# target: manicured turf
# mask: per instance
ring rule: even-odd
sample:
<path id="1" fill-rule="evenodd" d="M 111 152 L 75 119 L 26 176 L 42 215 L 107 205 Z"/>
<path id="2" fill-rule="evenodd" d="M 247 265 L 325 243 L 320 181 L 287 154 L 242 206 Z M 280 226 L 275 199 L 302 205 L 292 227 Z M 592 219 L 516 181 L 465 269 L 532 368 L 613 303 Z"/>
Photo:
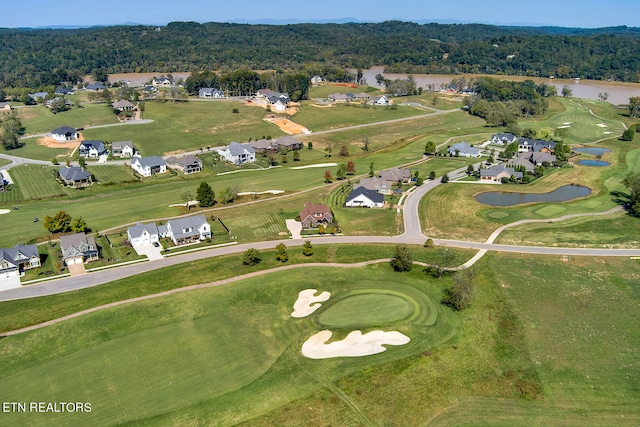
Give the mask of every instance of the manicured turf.
<path id="1" fill-rule="evenodd" d="M 128 182 L 138 182 L 138 179 L 133 174 L 131 167 L 127 165 L 115 166 L 110 166 L 102 165 L 100 166 L 87 166 L 87 170 L 94 176 L 96 182 L 102 184 L 116 184 Z"/>
<path id="2" fill-rule="evenodd" d="M 11 169 L 10 173 L 14 181 L 19 187 L 21 194 L 24 199 L 34 199 L 51 197 L 72 194 L 72 190 L 66 188 L 59 184 L 55 178 L 59 167 L 32 165 L 22 165 Z"/>
<path id="3" fill-rule="evenodd" d="M 92 401 L 92 414 L 66 416 L 61 413 L 59 419 L 68 425 L 141 421 L 152 423 L 183 424 L 189 420 L 215 419 L 222 425 L 244 420 L 309 393 L 327 381 L 334 381 L 354 371 L 407 357 L 451 339 L 459 329 L 459 319 L 450 311 L 435 304 L 437 321 L 430 326 L 425 321 L 434 314 L 431 309 L 421 315 L 422 306 L 415 307 L 418 311 L 410 320 L 389 322 L 384 329 L 399 330 L 412 338 L 409 344 L 391 347 L 381 354 L 360 358 L 345 358 L 320 361 L 306 359 L 300 352 L 301 343 L 318 330 L 311 319 L 293 319 L 289 316 L 298 291 L 310 286 L 328 290 L 338 299 L 350 292 L 366 292 L 371 286 L 375 290 L 380 288 L 380 282 L 369 283 L 364 279 L 373 273 L 399 294 L 420 295 L 426 302 L 439 296 L 439 287 L 425 287 L 423 278 L 404 275 L 401 284 L 393 281 L 399 277 L 387 265 L 355 270 L 340 270 L 317 268 L 244 281 L 236 285 L 191 292 L 95 313 L 46 329 L 2 340 L 2 399 L 21 401 Z M 6 422 L 20 423 L 25 415 L 35 424 L 51 422 L 45 415 L 10 414 Z M 338 337 L 350 333 L 350 328 L 334 329 Z M 13 352 L 27 350 L 30 357 L 18 358 Z M 332 285 L 325 285 L 330 277 Z M 41 381 L 45 371 L 47 380 Z"/>
<path id="4" fill-rule="evenodd" d="M 77 128 L 107 124 L 113 124 L 118 123 L 117 118 L 110 107 L 106 104 L 84 104 L 79 108 L 74 106 L 69 110 L 60 113 L 54 114 L 44 106 L 27 107 L 18 109 L 17 110 L 28 135 L 33 134 L 47 133 L 56 128 L 62 126 L 69 126 Z"/>

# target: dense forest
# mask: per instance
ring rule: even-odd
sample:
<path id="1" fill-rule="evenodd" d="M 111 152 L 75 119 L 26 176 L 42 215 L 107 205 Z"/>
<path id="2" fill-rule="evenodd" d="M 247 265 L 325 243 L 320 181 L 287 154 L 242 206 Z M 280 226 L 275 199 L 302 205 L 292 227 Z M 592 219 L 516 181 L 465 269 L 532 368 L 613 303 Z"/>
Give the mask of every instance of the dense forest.
<path id="1" fill-rule="evenodd" d="M 125 72 L 171 72 L 201 70 L 218 70 L 228 72 L 240 68 L 300 71 L 306 65 L 308 74 L 326 66 L 360 68 L 383 64 L 388 72 L 421 73 L 478 73 L 538 76 L 574 77 L 637 82 L 640 78 L 640 28 L 617 27 L 592 30 L 552 28 L 504 27 L 475 24 L 456 25 L 420 24 L 395 21 L 380 23 L 268 25 L 176 22 L 163 27 L 143 26 L 121 26 L 78 29 L 0 29 L 0 87 L 37 87 L 57 84 L 61 81 L 71 81 L 100 69 L 108 73 Z"/>

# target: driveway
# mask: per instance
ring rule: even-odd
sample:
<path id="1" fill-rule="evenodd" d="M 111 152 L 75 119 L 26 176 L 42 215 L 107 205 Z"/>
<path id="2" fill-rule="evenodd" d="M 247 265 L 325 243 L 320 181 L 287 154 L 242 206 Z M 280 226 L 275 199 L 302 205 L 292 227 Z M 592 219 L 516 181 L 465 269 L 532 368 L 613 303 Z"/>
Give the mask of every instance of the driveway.
<path id="1" fill-rule="evenodd" d="M 300 239 L 301 237 L 301 233 L 302 227 L 301 222 L 299 222 L 294 219 L 287 219 L 286 221 L 286 225 L 291 234 L 293 240 L 294 239 Z"/>
<path id="2" fill-rule="evenodd" d="M 134 245 L 133 248 L 139 255 L 148 257 L 149 261 L 160 260 L 165 258 L 161 253 L 163 246 L 155 247 L 151 244 L 145 245 Z"/>
<path id="3" fill-rule="evenodd" d="M 20 277 L 18 276 L 12 275 L 8 277 L 0 277 L 0 291 L 3 291 L 21 287 Z"/>

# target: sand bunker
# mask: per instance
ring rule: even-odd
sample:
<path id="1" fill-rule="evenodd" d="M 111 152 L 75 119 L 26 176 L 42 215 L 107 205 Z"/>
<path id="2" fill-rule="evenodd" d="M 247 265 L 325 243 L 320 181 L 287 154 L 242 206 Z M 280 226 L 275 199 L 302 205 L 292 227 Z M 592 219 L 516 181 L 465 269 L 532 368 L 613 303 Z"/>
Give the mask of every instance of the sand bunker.
<path id="1" fill-rule="evenodd" d="M 323 164 L 318 164 L 303 166 L 296 167 L 292 167 L 289 169 L 298 170 L 298 169 L 315 168 L 326 167 L 337 166 L 337 163 L 321 163 Z"/>
<path id="2" fill-rule="evenodd" d="M 572 124 L 572 122 L 563 122 L 563 125 L 568 125 Z"/>
<path id="3" fill-rule="evenodd" d="M 325 291 L 316 296 L 317 290 L 315 289 L 307 289 L 299 292 L 297 301 L 294 304 L 294 312 L 290 315 L 295 318 L 302 318 L 311 314 L 322 306 L 317 302 L 323 302 L 328 300 L 330 296 L 329 292 Z"/>
<path id="4" fill-rule="evenodd" d="M 605 128 L 609 126 L 603 123 L 599 123 L 601 124 L 596 124 L 596 126 Z"/>
<path id="5" fill-rule="evenodd" d="M 268 191 L 256 192 L 242 192 L 238 193 L 238 196 L 250 195 L 269 194 L 280 194 L 286 192 L 283 190 L 266 190 Z"/>
<path id="6" fill-rule="evenodd" d="M 295 123 L 289 119 L 283 118 L 265 118 L 265 120 L 276 125 L 284 132 L 292 135 L 303 134 L 310 134 L 311 132 L 305 127 Z"/>
<path id="7" fill-rule="evenodd" d="M 564 126 L 559 126 L 558 129 L 568 128 L 572 127 L 569 125 L 562 125 Z"/>
<path id="8" fill-rule="evenodd" d="M 382 345 L 403 345 L 409 342 L 410 338 L 399 332 L 395 331 L 387 332 L 379 330 L 369 332 L 363 335 L 360 331 L 353 331 L 343 340 L 325 344 L 332 336 L 332 332 L 328 330 L 324 330 L 310 337 L 302 346 L 302 354 L 307 357 L 313 359 L 322 359 L 340 357 L 360 357 L 384 352 L 387 349 Z"/>
<path id="9" fill-rule="evenodd" d="M 607 135 L 613 133 L 610 131 L 607 131 L 603 132 L 603 134 Z"/>
<path id="10" fill-rule="evenodd" d="M 8 209 L 0 209 L 0 215 L 9 213 L 12 212 Z"/>

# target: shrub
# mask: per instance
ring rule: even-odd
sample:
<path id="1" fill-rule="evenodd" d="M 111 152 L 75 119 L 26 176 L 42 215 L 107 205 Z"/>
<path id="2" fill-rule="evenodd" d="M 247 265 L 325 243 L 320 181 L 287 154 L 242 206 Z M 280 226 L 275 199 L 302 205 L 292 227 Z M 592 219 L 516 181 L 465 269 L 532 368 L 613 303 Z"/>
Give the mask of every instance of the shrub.
<path id="1" fill-rule="evenodd" d="M 288 254 L 286 245 L 283 243 L 279 243 L 276 247 L 275 259 L 280 262 L 284 262 L 288 261 Z"/>
<path id="2" fill-rule="evenodd" d="M 306 240 L 303 245 L 302 250 L 303 255 L 308 257 L 313 255 L 314 251 L 313 247 L 310 241 L 308 240 Z"/>
<path id="3" fill-rule="evenodd" d="M 406 272 L 411 270 L 413 263 L 408 249 L 406 245 L 395 245 L 395 256 L 391 261 L 391 265 L 395 271 L 400 272 Z"/>
<path id="4" fill-rule="evenodd" d="M 243 252 L 243 256 L 242 263 L 245 265 L 256 265 L 261 262 L 261 260 L 260 255 L 258 250 L 254 248 L 250 248 Z"/>
<path id="5" fill-rule="evenodd" d="M 429 238 L 425 241 L 425 242 L 423 246 L 427 248 L 431 248 L 435 246 L 434 245 L 433 239 Z"/>

